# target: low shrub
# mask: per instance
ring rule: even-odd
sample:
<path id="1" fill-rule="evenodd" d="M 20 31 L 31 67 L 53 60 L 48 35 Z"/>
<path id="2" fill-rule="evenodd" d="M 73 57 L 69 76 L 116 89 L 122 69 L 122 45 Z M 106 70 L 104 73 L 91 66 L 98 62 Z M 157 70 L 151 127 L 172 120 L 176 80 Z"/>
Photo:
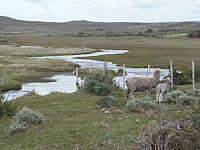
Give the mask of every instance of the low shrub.
<path id="1" fill-rule="evenodd" d="M 171 91 L 170 94 L 169 92 L 166 98 L 167 100 L 167 102 L 175 104 L 177 104 L 178 101 L 180 96 L 188 96 L 186 94 L 179 90 L 173 90 L 175 91 Z"/>
<path id="2" fill-rule="evenodd" d="M 144 101 L 148 101 L 152 102 L 153 100 L 149 97 L 148 96 L 140 98 Z"/>
<path id="3" fill-rule="evenodd" d="M 97 104 L 103 108 L 108 108 L 116 106 L 117 101 L 115 97 L 113 96 L 107 96 L 103 98 L 98 101 L 97 100 Z"/>
<path id="4" fill-rule="evenodd" d="M 193 96 L 187 96 L 190 94 L 187 94 L 179 90 L 174 90 L 176 91 L 173 91 L 167 95 L 167 102 L 175 104 L 182 106 L 192 106 L 198 103 L 197 98 L 196 98 Z"/>
<path id="5" fill-rule="evenodd" d="M 154 111 L 159 111 L 159 105 L 150 101 L 145 101 L 141 99 L 137 98 L 136 99 L 128 101 L 126 105 L 127 110 L 133 112 L 139 112 Z"/>
<path id="6" fill-rule="evenodd" d="M 177 104 L 183 106 L 192 106 L 196 104 L 196 101 L 194 97 L 192 96 L 180 96 L 177 100 Z"/>
<path id="7" fill-rule="evenodd" d="M 34 124 L 34 125 L 43 123 L 45 119 L 44 117 L 45 116 L 41 114 L 41 113 L 33 111 L 30 109 L 26 107 L 22 108 L 19 112 L 19 113 L 16 114 L 15 119 L 11 124 L 9 128 L 10 135 L 11 134 L 13 134 L 18 132 L 19 131 L 26 129 L 28 125 Z"/>
<path id="8" fill-rule="evenodd" d="M 26 107 L 22 108 L 19 112 L 19 113 L 16 114 L 15 121 L 16 121 L 19 123 L 28 125 L 26 124 L 41 124 L 44 120 L 44 116 L 40 113 L 33 111 L 30 109 Z"/>
<path id="9" fill-rule="evenodd" d="M 25 131 L 26 129 L 26 127 L 24 125 L 17 122 L 14 122 L 10 125 L 9 130 L 10 135 L 11 134 L 15 134 L 19 132 Z"/>
<path id="10" fill-rule="evenodd" d="M 194 91 L 192 90 L 187 90 L 186 92 L 188 96 L 194 96 L 199 97 L 200 95 L 200 89 L 194 89 Z"/>

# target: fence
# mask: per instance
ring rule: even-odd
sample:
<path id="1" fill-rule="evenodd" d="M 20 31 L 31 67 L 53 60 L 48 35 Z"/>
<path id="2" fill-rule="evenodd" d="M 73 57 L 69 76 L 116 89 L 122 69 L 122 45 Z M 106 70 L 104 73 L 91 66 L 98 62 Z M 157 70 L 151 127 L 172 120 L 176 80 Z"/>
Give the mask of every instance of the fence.
<path id="1" fill-rule="evenodd" d="M 175 87 L 174 86 L 174 74 L 173 61 L 171 60 L 170 59 L 169 66 L 170 64 L 169 73 L 171 81 L 171 88 Z M 195 63 L 196 62 L 192 61 L 192 89 L 194 93 L 195 87 Z M 126 69 L 127 69 L 125 65 L 124 65 L 120 68 L 123 70 L 122 77 L 123 75 L 122 83 L 123 81 L 122 85 L 124 91 L 125 89 L 125 85 L 126 87 L 125 83 L 126 77 Z M 107 64 L 107 62 L 105 62 L 105 63 L 102 67 L 103 74 L 105 74 L 106 70 L 108 69 Z M 76 73 L 76 83 L 78 83 L 79 75 L 79 68 L 76 68 L 75 75 Z M 149 64 L 147 67 L 147 76 L 151 76 L 150 75 L 151 66 Z M 90 74 L 92 72 L 92 68 L 90 66 L 89 71 Z"/>

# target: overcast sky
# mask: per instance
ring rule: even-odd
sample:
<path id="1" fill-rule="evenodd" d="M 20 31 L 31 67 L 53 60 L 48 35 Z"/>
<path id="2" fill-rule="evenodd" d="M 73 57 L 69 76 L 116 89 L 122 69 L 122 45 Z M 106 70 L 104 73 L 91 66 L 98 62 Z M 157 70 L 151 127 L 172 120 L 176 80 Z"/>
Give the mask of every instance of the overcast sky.
<path id="1" fill-rule="evenodd" d="M 7 16 L 12 17 L 18 19 L 26 20 L 49 21 L 53 21 L 62 22 L 74 20 L 81 20 L 115 22 L 149 22 L 172 21 L 200 21 L 200 0 L 0 0 L 0 16 Z"/>

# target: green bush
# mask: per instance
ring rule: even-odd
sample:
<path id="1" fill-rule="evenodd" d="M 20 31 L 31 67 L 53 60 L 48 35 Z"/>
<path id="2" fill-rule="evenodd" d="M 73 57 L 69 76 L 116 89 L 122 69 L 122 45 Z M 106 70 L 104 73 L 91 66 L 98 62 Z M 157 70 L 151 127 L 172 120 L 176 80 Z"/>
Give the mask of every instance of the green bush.
<path id="1" fill-rule="evenodd" d="M 105 97 L 101 99 L 98 101 L 97 102 L 98 105 L 104 108 L 108 108 L 116 106 L 117 101 L 115 97 L 113 96 L 109 96 Z"/>
<path id="2" fill-rule="evenodd" d="M 94 87 L 94 94 L 97 95 L 101 96 L 110 94 L 112 90 L 112 87 L 110 85 L 103 83 L 97 83 Z"/>
<path id="3" fill-rule="evenodd" d="M 150 101 L 144 101 L 138 98 L 136 98 L 136 99 L 128 101 L 126 105 L 127 110 L 133 112 L 139 112 L 154 111 L 159 111 L 159 105 Z"/>
<path id="4" fill-rule="evenodd" d="M 113 80 L 113 77 L 108 75 L 97 74 L 94 74 L 86 76 L 84 84 L 84 88 L 87 92 L 97 95 L 109 95 L 116 87 L 116 85 Z"/>

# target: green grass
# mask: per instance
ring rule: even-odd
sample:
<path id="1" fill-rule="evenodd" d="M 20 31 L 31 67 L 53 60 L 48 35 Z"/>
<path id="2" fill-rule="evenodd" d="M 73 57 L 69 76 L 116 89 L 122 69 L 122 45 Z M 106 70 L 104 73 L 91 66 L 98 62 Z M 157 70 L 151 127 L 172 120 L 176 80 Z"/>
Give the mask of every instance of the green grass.
<path id="1" fill-rule="evenodd" d="M 194 60 L 196 61 L 196 65 L 200 64 L 200 56 L 199 58 L 200 52 L 199 39 L 177 38 L 178 39 L 170 38 L 159 39 L 153 38 L 147 38 L 125 37 L 68 37 L 52 36 L 48 37 L 44 35 L 22 35 L 24 34 L 19 35 L 2 35 L 9 43 L 16 43 L 19 45 L 38 45 L 48 47 L 48 46 L 55 47 L 86 47 L 98 49 L 102 48 L 115 49 L 126 49 L 130 51 L 130 53 L 121 55 L 109 55 L 105 56 L 93 57 L 93 59 L 97 59 L 102 60 L 111 61 L 118 64 L 125 64 L 132 67 L 145 67 L 149 64 L 154 67 L 168 68 L 170 59 L 174 60 L 174 66 L 177 68 L 187 68 L 191 65 L 191 61 Z"/>
<path id="2" fill-rule="evenodd" d="M 200 111 L 192 106 L 183 107 L 179 107 L 169 104 L 161 104 L 168 110 L 165 114 L 147 113 L 143 114 L 137 113 L 130 113 L 123 107 L 125 103 L 126 99 L 125 93 L 118 91 L 115 95 L 119 101 L 117 110 L 121 110 L 121 113 L 115 109 L 109 109 L 111 115 L 107 114 L 98 107 L 96 102 L 103 97 L 88 94 L 82 91 L 71 94 L 62 94 L 56 93 L 42 97 L 32 94 L 20 98 L 13 102 L 13 105 L 16 106 L 18 111 L 24 106 L 26 106 L 35 111 L 38 111 L 45 115 L 46 119 L 44 124 L 40 126 L 31 126 L 27 131 L 11 136 L 5 131 L 9 126 L 13 118 L 6 117 L 0 120 L 0 149 L 6 150 L 15 149 L 42 149 L 99 149 L 137 149 L 137 145 L 136 140 L 141 130 L 150 123 L 166 119 L 174 120 L 180 118 L 190 117 L 195 113 Z M 39 35 L 35 36 L 31 35 L 4 35 L 3 39 L 7 40 L 10 43 L 17 43 L 17 45 L 37 45 L 47 47 L 88 47 L 93 48 L 128 49 L 131 53 L 120 55 L 111 55 L 91 58 L 95 59 L 111 61 L 118 64 L 125 64 L 134 67 L 145 67 L 149 64 L 155 67 L 168 67 L 169 59 L 173 59 L 175 63 L 175 68 L 188 68 L 191 60 L 195 59 L 197 66 L 200 60 L 199 41 L 194 39 L 141 39 L 130 37 L 113 37 L 109 38 L 101 37 L 90 37 L 86 38 L 74 37 L 45 36 Z M 27 58 L 26 56 L 59 55 L 68 53 L 58 49 L 52 52 L 52 49 L 42 50 L 18 49 L 9 47 L 7 48 L 0 48 L 0 78 L 5 67 L 7 67 L 5 83 L 7 90 L 20 87 L 22 82 L 41 80 L 42 77 L 46 77 L 59 72 L 67 72 L 73 70 L 74 66 L 73 64 L 60 60 L 40 60 Z M 185 90 L 192 87 L 190 84 L 183 86 L 178 86 L 178 89 Z M 105 121 L 109 126 L 109 128 L 103 128 L 100 124 Z M 89 51 L 76 51 L 76 53 L 86 53 Z M 139 97 L 144 95 L 138 92 Z M 199 83 L 196 87 L 200 87 Z"/>
<path id="3" fill-rule="evenodd" d="M 14 103 L 18 110 L 24 106 L 25 106 L 35 111 L 38 111 L 45 115 L 46 120 L 44 124 L 40 126 L 31 126 L 27 131 L 11 136 L 5 131 L 9 126 L 13 118 L 5 118 L 1 120 L 0 126 L 0 142 L 1 148 L 5 150 L 10 149 L 119 149 L 136 149 L 137 145 L 136 140 L 141 130 L 151 122 L 158 121 L 162 119 L 175 119 L 181 117 L 191 116 L 196 110 L 190 107 L 176 108 L 169 105 L 170 113 L 162 115 L 158 114 L 149 114 L 129 113 L 122 107 L 118 107 L 123 112 L 117 113 L 111 108 L 111 114 L 106 114 L 95 104 L 101 97 L 88 94 L 82 91 L 72 94 L 62 94 L 56 93 L 43 97 L 37 96 L 32 94 L 18 99 Z M 125 95 L 121 92 L 117 92 L 117 99 L 121 101 L 125 101 Z M 106 121 L 110 128 L 105 128 L 101 127 L 101 121 Z"/>

